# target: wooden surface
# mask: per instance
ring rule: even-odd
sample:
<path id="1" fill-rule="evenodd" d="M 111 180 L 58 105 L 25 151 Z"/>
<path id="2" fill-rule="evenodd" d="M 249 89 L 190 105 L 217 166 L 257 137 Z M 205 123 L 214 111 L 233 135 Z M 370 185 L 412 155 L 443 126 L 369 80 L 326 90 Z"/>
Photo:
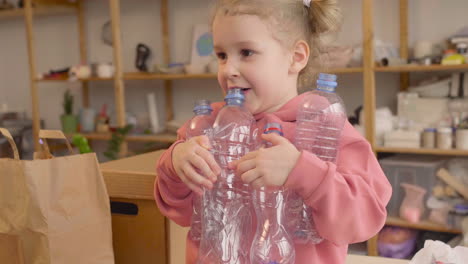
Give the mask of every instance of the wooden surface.
<path id="1" fill-rule="evenodd" d="M 365 256 L 355 255 L 348 255 L 346 260 L 346 264 L 407 264 L 410 262 L 407 260 L 393 259 L 378 257 Z"/>
<path id="2" fill-rule="evenodd" d="M 33 9 L 34 15 L 37 16 L 45 16 L 66 15 L 72 14 L 76 11 L 72 8 L 62 7 L 38 7 Z M 25 13 L 25 9 L 20 8 L 16 8 L 18 9 L 4 10 L 0 11 L 0 20 L 5 19 L 20 18 L 24 17 Z"/>
<path id="3" fill-rule="evenodd" d="M 373 0 L 363 0 L 363 24 L 363 67 L 364 71 L 363 75 L 364 81 L 364 108 L 365 130 L 365 136 L 373 147 L 375 143 L 375 124 L 374 124 L 376 104 L 375 93 L 375 74 L 373 70 L 374 62 L 374 50 L 373 39 L 374 35 L 373 26 Z"/>
<path id="4" fill-rule="evenodd" d="M 85 27 L 84 0 L 77 0 L 77 17 L 79 37 L 80 64 L 88 64 L 87 59 L 87 47 L 86 42 L 87 44 L 86 32 Z M 89 107 L 89 84 L 90 83 L 86 82 L 81 83 L 82 89 L 82 101 L 83 107 Z"/>
<path id="5" fill-rule="evenodd" d="M 408 59 L 409 55 L 408 40 L 408 29 L 409 31 L 408 22 L 408 0 L 400 0 L 399 4 L 400 32 L 400 58 Z M 406 91 L 409 86 L 409 73 L 400 73 L 400 91 Z"/>
<path id="6" fill-rule="evenodd" d="M 163 58 L 165 64 L 169 64 L 171 60 L 170 55 L 170 51 L 169 20 L 169 13 L 168 0 L 161 0 L 160 20 L 162 33 L 163 49 Z M 168 79 L 164 80 L 165 94 L 165 104 L 166 118 L 166 122 L 170 121 L 174 119 L 174 112 L 173 95 L 172 82 Z"/>
<path id="7" fill-rule="evenodd" d="M 24 2 L 26 33 L 27 47 L 28 51 L 29 71 L 30 83 L 30 87 L 32 106 L 31 113 L 32 111 L 33 129 L 33 139 L 36 152 L 40 150 L 39 140 L 38 136 L 40 128 L 40 123 L 39 100 L 37 87 L 37 83 L 33 79 L 37 76 L 36 67 L 36 57 L 34 45 L 35 45 L 35 41 L 33 29 L 33 19 L 32 0 L 25 0 Z"/>
<path id="8" fill-rule="evenodd" d="M 113 161 L 100 164 L 103 176 L 111 198 L 122 198 L 135 199 L 154 200 L 153 193 L 154 183 L 156 176 L 156 163 L 163 151 L 158 151 Z"/>
<path id="9" fill-rule="evenodd" d="M 138 215 L 112 214 L 113 244 L 115 259 L 115 264 L 144 264 L 153 263 L 168 264 L 168 259 L 167 249 L 168 245 L 166 239 L 166 219 L 160 213 L 154 201 L 150 200 L 132 199 L 125 199 L 111 198 L 111 202 L 120 202 L 133 204 L 138 207 Z"/>
<path id="10" fill-rule="evenodd" d="M 440 149 L 430 148 L 432 149 L 424 148 L 403 148 L 383 147 L 375 147 L 376 152 L 389 153 L 406 153 L 421 154 L 442 155 L 449 155 L 464 156 L 468 156 L 468 150 L 448 149 L 449 150 L 444 149 Z"/>
<path id="11" fill-rule="evenodd" d="M 155 142 L 172 143 L 176 141 L 177 137 L 177 135 L 172 133 L 160 133 L 160 134 L 138 135 L 129 135 L 126 137 L 126 141 L 139 142 Z M 112 133 L 79 133 L 81 134 L 86 138 L 92 140 L 110 140 L 112 135 L 110 134 Z M 66 135 L 71 139 L 72 135 Z"/>
<path id="12" fill-rule="evenodd" d="M 400 227 L 416 229 L 421 230 L 425 230 L 439 232 L 449 233 L 460 234 L 462 230 L 455 229 L 438 224 L 430 222 L 425 220 L 418 223 L 411 223 L 398 217 L 388 216 L 386 221 L 386 225 L 396 226 Z"/>
<path id="13" fill-rule="evenodd" d="M 430 65 L 426 66 L 422 65 L 407 65 L 399 66 L 379 67 L 375 67 L 375 71 L 378 72 L 420 72 L 441 71 L 468 71 L 468 64 L 463 64 L 459 65 Z"/>
<path id="14" fill-rule="evenodd" d="M 112 202 L 121 202 L 133 204 L 138 207 L 138 215 L 112 214 L 113 236 L 113 240 L 116 263 L 147 264 L 149 260 L 153 263 L 168 263 L 168 224 L 164 216 L 161 215 L 155 203 L 153 194 L 154 190 L 154 184 L 156 177 L 156 164 L 163 150 L 99 164 Z"/>

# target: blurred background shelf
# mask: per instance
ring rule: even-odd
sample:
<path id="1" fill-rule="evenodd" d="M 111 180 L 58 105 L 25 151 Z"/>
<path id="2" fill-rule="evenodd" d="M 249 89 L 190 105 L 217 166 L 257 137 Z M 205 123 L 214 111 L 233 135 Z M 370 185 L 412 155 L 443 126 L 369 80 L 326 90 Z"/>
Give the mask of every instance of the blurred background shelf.
<path id="1" fill-rule="evenodd" d="M 59 6 L 53 6 L 49 7 L 38 7 L 33 9 L 34 15 L 35 16 L 47 16 L 64 15 L 68 15 L 73 14 L 76 12 L 74 8 Z M 4 10 L 0 11 L 0 20 L 7 19 L 19 18 L 23 18 L 25 14 L 25 10 L 17 8 L 15 9 Z"/>
<path id="2" fill-rule="evenodd" d="M 125 137 L 126 141 L 137 142 L 153 142 L 172 143 L 176 141 L 177 139 L 177 135 L 175 134 L 169 133 L 165 132 L 167 133 L 154 134 L 142 135 L 133 135 L 131 134 Z M 113 134 L 109 133 L 81 133 L 84 137 L 90 140 L 110 140 Z M 71 137 L 71 134 L 67 136 Z"/>
<path id="3" fill-rule="evenodd" d="M 327 69 L 323 69 L 323 72 L 335 74 L 353 73 L 361 73 L 363 72 L 363 68 L 361 67 L 350 67 L 348 68 L 337 68 Z"/>
<path id="4" fill-rule="evenodd" d="M 130 72 L 128 73 L 124 73 L 123 79 L 126 80 L 173 80 L 194 79 L 216 79 L 218 75 L 209 73 L 203 74 L 162 74 L 150 73 L 134 72 Z"/>
<path id="5" fill-rule="evenodd" d="M 411 148 L 404 148 L 384 147 L 375 147 L 374 150 L 379 153 L 401 153 L 420 154 L 441 155 L 467 156 L 468 156 L 468 151 L 466 150 L 450 149 L 439 149 Z"/>
<path id="6" fill-rule="evenodd" d="M 58 78 L 53 78 L 35 79 L 36 82 L 60 82 L 69 81 L 69 79 L 65 77 L 56 77 Z M 89 77 L 91 78 L 82 79 L 78 79 L 78 81 L 84 81 L 82 82 L 93 81 L 110 81 L 115 79 L 113 78 L 105 78 L 93 77 Z"/>
<path id="7" fill-rule="evenodd" d="M 468 71 L 468 64 L 462 64 L 460 65 L 429 65 L 425 66 L 421 65 L 412 65 L 398 66 L 380 67 L 375 67 L 375 71 L 378 72 L 394 72 L 398 73 L 403 72 L 419 72 L 440 71 Z"/>
<path id="8" fill-rule="evenodd" d="M 427 221 L 422 221 L 418 223 L 411 223 L 402 219 L 398 217 L 390 216 L 388 216 L 386 221 L 386 225 L 396 226 L 400 227 L 416 229 L 421 230 L 426 230 L 431 231 L 448 233 L 461 234 L 461 230 L 448 227 L 438 224 Z"/>

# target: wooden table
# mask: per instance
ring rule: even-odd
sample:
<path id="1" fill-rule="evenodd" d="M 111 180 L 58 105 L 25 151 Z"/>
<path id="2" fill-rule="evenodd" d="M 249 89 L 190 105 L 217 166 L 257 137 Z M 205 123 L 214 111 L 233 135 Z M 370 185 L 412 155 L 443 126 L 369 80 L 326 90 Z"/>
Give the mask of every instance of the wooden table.
<path id="1" fill-rule="evenodd" d="M 100 165 L 111 201 L 112 213 L 113 243 L 115 258 L 117 264 L 140 264 L 155 263 L 168 264 L 168 258 L 167 227 L 166 218 L 160 214 L 153 197 L 153 188 L 156 175 L 156 163 L 163 151 L 158 151 L 104 163 Z"/>

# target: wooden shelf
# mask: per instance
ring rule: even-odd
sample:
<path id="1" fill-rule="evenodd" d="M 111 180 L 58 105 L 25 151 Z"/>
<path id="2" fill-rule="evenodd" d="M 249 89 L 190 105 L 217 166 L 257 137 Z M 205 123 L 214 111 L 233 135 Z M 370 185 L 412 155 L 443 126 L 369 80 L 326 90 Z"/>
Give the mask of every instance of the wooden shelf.
<path id="1" fill-rule="evenodd" d="M 373 69 L 377 72 L 416 72 L 437 71 L 468 71 L 468 64 L 463 64 L 461 65 L 427 65 L 429 66 L 415 65 L 396 66 L 382 67 L 380 66 Z"/>
<path id="2" fill-rule="evenodd" d="M 359 67 L 350 67 L 348 68 L 344 68 L 326 69 L 322 69 L 323 72 L 335 74 L 355 73 L 361 73 L 363 72 L 363 68 Z"/>
<path id="3" fill-rule="evenodd" d="M 60 82 L 69 81 L 69 79 L 64 77 L 59 77 L 57 78 L 51 78 L 39 79 L 35 79 L 36 82 Z M 92 81 L 107 81 L 114 80 L 114 78 L 105 78 L 93 77 L 89 77 L 91 78 L 81 79 L 77 80 L 80 81 L 85 82 Z"/>
<path id="4" fill-rule="evenodd" d="M 155 142 L 172 143 L 176 141 L 177 140 L 177 136 L 176 134 L 168 133 L 162 133 L 160 134 L 138 135 L 129 135 L 126 137 L 126 141 L 139 142 Z M 90 140 L 110 140 L 112 135 L 111 133 L 81 133 L 84 137 Z"/>
<path id="5" fill-rule="evenodd" d="M 456 229 L 448 227 L 438 224 L 427 221 L 422 221 L 418 223 L 411 223 L 402 219 L 398 217 L 390 216 L 388 216 L 386 221 L 386 225 L 396 226 L 421 230 L 425 230 L 438 232 L 451 233 L 457 234 L 461 233 L 461 230 Z"/>
<path id="6" fill-rule="evenodd" d="M 64 7 L 56 6 L 50 7 L 40 7 L 36 8 L 33 10 L 34 16 L 44 16 L 65 15 L 73 14 L 77 11 L 73 8 Z M 0 11 L 0 20 L 5 19 L 18 18 L 23 17 L 25 13 L 23 8 L 21 9 L 17 8 L 17 9 L 6 10 Z"/>
<path id="7" fill-rule="evenodd" d="M 443 149 L 436 149 L 414 148 L 404 148 L 384 147 L 376 147 L 373 149 L 377 152 L 384 153 L 407 153 L 420 154 L 441 155 L 462 156 L 468 156 L 468 150 L 448 149 L 449 150 Z"/>
<path id="8" fill-rule="evenodd" d="M 173 80 L 194 79 L 216 79 L 218 75 L 214 74 L 165 74 L 147 73 L 135 72 L 132 72 L 128 73 L 124 73 L 124 79 L 127 80 Z"/>

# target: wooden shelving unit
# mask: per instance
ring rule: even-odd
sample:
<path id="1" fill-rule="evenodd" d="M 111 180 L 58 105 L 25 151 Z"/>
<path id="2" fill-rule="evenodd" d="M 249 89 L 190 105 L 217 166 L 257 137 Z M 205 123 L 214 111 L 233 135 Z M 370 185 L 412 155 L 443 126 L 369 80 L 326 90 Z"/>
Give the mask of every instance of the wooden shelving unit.
<path id="1" fill-rule="evenodd" d="M 33 12 L 37 16 L 45 16 L 66 15 L 70 15 L 75 13 L 76 11 L 75 9 L 70 7 L 64 6 L 52 6 L 50 7 L 40 7 L 34 8 Z M 5 10 L 0 11 L 0 20 L 6 19 L 19 18 L 24 18 L 25 14 L 25 9 L 21 8 L 15 8 L 17 9 Z"/>
<path id="2" fill-rule="evenodd" d="M 442 71 L 468 71 L 468 64 L 463 64 L 461 65 L 429 65 L 425 66 L 419 65 L 409 65 L 401 66 L 379 67 L 375 67 L 375 71 L 378 72 L 394 72 L 398 73 L 403 72 L 421 72 Z"/>
<path id="3" fill-rule="evenodd" d="M 402 148 L 380 147 L 376 147 L 373 149 L 377 152 L 384 153 L 403 153 L 418 154 L 437 155 L 458 156 L 468 156 L 468 151 L 466 150 L 448 149 L 438 149 L 434 148 L 430 149 L 424 148 Z"/>
<path id="4" fill-rule="evenodd" d="M 431 231 L 449 233 L 457 234 L 461 234 L 462 232 L 461 230 L 455 229 L 434 223 L 427 221 L 422 221 L 418 223 L 411 223 L 404 220 L 400 218 L 396 217 L 389 216 L 387 219 L 386 224 L 388 225 L 402 227 L 414 229 Z"/>
<path id="5" fill-rule="evenodd" d="M 127 142 L 128 141 L 137 142 L 153 142 L 172 143 L 177 140 L 177 136 L 176 134 L 168 133 L 162 133 L 158 134 L 138 135 L 131 134 L 126 137 Z M 79 133 L 82 135 L 86 138 L 90 140 L 110 140 L 113 134 L 109 133 Z M 70 137 L 73 135 L 68 135 L 66 136 Z"/>
<path id="6" fill-rule="evenodd" d="M 37 78 L 36 77 L 35 82 L 60 82 L 69 81 L 68 78 L 62 77 L 58 77 L 54 78 L 47 78 L 39 79 Z M 96 81 L 111 81 L 114 79 L 112 78 L 105 78 L 93 77 L 89 77 L 91 78 L 83 79 L 82 79 L 77 80 L 83 82 Z"/>
<path id="7" fill-rule="evenodd" d="M 460 65 L 430 65 L 426 66 L 418 65 L 410 65 L 385 67 L 375 66 L 375 63 L 371 55 L 365 56 L 365 65 L 371 63 L 372 67 L 368 65 L 364 67 L 364 74 L 369 79 L 364 83 L 365 97 L 370 98 L 364 104 L 364 109 L 375 109 L 375 72 L 388 73 L 396 73 L 400 74 L 400 91 L 406 91 L 409 85 L 409 73 L 414 72 L 423 72 L 450 71 L 454 72 L 461 71 L 468 71 L 468 64 Z M 374 111 L 366 111 L 365 121 L 366 125 L 366 136 L 372 146 L 375 153 L 406 153 L 432 155 L 461 156 L 468 156 L 468 151 L 452 149 L 446 150 L 441 149 L 407 148 L 393 148 L 377 146 L 374 139 L 375 135 L 375 126 Z M 399 0 L 400 54 L 401 58 L 408 59 L 409 54 L 408 39 L 409 30 L 408 21 L 409 17 L 408 0 Z M 435 224 L 427 221 L 423 221 L 417 224 L 411 223 L 397 217 L 388 216 L 386 222 L 387 225 L 440 232 L 461 234 L 459 230 Z M 364 18 L 367 16 L 373 17 L 373 12 L 367 10 L 372 8 L 372 0 L 364 0 L 364 10 L 363 15 L 366 26 L 364 31 L 369 30 L 367 37 L 369 42 L 373 42 L 373 31 L 370 27 L 373 25 L 372 18 Z M 367 241 L 368 249 L 368 255 L 374 256 L 378 256 L 377 245 L 378 236 Z M 373 45 L 370 47 L 365 45 L 364 52 L 372 52 Z"/>

